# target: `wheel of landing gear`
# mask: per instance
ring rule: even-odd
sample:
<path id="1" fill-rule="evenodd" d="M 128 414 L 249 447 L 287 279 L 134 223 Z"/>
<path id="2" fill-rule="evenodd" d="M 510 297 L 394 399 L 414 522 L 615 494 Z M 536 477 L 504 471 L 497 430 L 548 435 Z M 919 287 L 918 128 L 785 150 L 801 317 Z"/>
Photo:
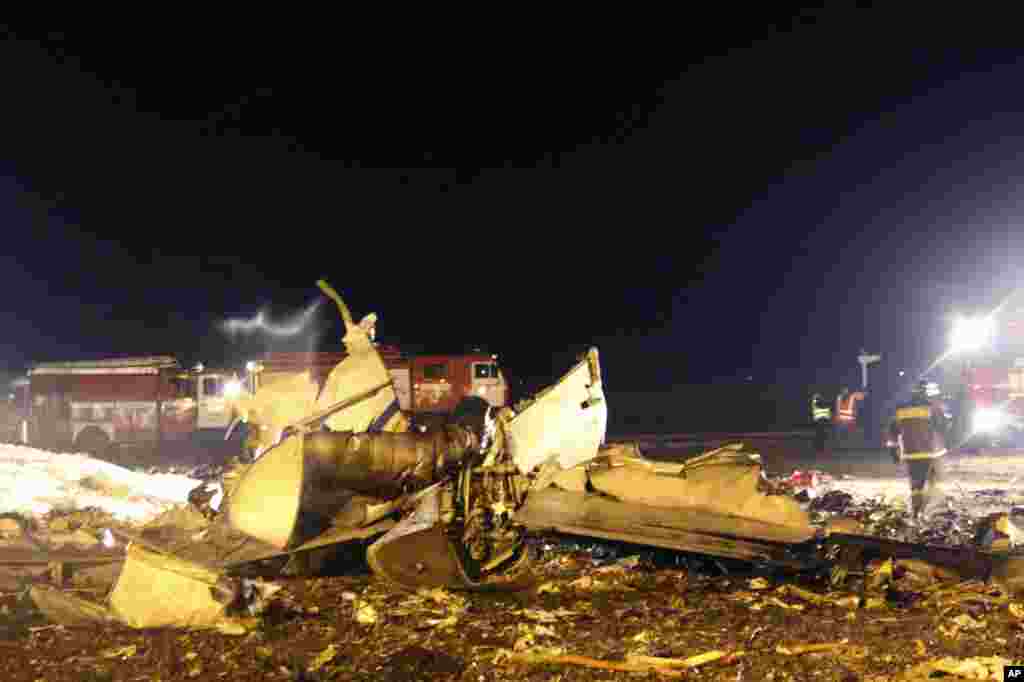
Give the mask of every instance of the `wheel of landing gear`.
<path id="1" fill-rule="evenodd" d="M 93 457 L 100 458 L 108 453 L 111 446 L 111 442 L 109 436 L 101 429 L 94 427 L 88 427 L 79 433 L 75 440 L 74 445 L 75 450 L 79 452 L 83 452 Z"/>

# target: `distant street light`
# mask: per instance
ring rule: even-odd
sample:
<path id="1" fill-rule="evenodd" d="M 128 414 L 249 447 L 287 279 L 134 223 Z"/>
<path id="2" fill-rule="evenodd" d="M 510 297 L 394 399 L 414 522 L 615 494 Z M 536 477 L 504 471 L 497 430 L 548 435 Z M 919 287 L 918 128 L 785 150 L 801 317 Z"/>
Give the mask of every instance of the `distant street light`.
<path id="1" fill-rule="evenodd" d="M 905 376 L 905 371 L 901 370 L 899 372 L 899 376 L 901 377 Z"/>
<path id="2" fill-rule="evenodd" d="M 966 317 L 959 317 L 954 320 L 950 343 L 952 352 L 959 354 L 979 351 L 991 342 L 995 332 L 995 319 L 991 316 L 970 318 Z"/>
<path id="3" fill-rule="evenodd" d="M 869 354 L 863 349 L 858 357 L 858 361 L 862 368 L 862 389 L 866 390 L 868 386 L 868 366 L 878 362 L 881 360 L 881 355 L 877 354 Z"/>

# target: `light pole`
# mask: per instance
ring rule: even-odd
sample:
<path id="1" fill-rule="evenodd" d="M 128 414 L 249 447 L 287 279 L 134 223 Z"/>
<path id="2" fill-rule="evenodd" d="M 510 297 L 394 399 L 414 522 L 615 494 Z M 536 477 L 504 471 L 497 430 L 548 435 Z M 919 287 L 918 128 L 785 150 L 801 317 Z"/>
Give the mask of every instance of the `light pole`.
<path id="1" fill-rule="evenodd" d="M 868 366 L 881 360 L 881 354 L 869 354 L 862 348 L 857 358 L 862 370 L 862 387 L 863 401 L 858 408 L 858 420 L 866 442 L 871 443 L 875 441 L 877 434 L 875 427 L 877 420 L 877 403 L 868 391 Z"/>
<path id="2" fill-rule="evenodd" d="M 868 366 L 881 360 L 881 354 L 869 355 L 862 348 L 860 355 L 858 357 L 858 361 L 862 368 L 862 389 L 866 391 L 868 387 Z"/>

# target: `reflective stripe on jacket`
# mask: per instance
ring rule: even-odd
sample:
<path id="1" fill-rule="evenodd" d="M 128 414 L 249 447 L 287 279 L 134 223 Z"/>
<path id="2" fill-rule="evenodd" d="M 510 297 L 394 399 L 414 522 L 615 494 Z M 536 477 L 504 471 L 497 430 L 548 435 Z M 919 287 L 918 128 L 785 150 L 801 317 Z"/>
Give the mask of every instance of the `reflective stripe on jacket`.
<path id="1" fill-rule="evenodd" d="M 918 460 L 935 459 L 944 456 L 948 450 L 942 449 L 934 452 L 920 452 L 904 453 L 901 458 L 904 460 Z"/>
<path id="2" fill-rule="evenodd" d="M 943 456 L 946 452 L 944 438 L 940 428 L 941 421 L 934 408 L 928 405 L 909 405 L 897 409 L 892 430 L 901 442 L 902 459 L 907 460 L 933 459 Z"/>

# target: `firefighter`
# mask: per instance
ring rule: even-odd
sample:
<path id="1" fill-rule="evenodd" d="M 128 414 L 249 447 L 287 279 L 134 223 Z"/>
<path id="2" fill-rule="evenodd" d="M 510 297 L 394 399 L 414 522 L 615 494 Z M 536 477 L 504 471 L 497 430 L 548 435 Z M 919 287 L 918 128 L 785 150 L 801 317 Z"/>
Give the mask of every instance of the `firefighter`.
<path id="1" fill-rule="evenodd" d="M 939 462 L 946 451 L 946 421 L 942 410 L 931 403 L 927 382 L 921 380 L 915 388 L 910 401 L 898 407 L 889 431 L 897 446 L 899 460 L 907 462 L 911 491 L 911 503 L 913 518 L 918 519 L 925 505 L 926 496 L 938 480 L 940 473 Z"/>
<path id="2" fill-rule="evenodd" d="M 831 409 L 824 401 L 819 393 L 815 393 L 812 397 L 811 402 L 811 406 L 812 422 L 815 427 L 815 448 L 819 453 L 825 449 L 831 417 Z"/>

